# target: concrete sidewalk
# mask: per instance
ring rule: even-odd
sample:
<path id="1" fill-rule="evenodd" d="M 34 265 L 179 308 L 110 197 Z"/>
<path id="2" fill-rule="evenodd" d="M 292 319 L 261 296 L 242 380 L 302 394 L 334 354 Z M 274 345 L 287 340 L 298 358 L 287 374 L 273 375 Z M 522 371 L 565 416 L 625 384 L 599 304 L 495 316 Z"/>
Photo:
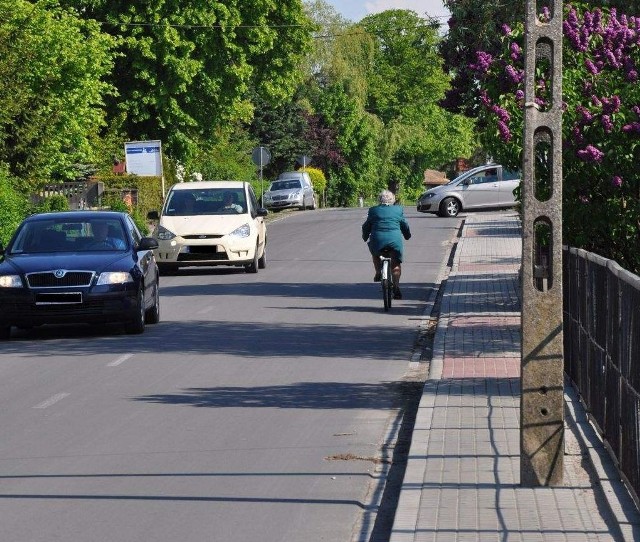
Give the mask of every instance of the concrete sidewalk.
<path id="1" fill-rule="evenodd" d="M 516 212 L 472 214 L 466 217 L 448 278 L 442 284 L 443 292 L 431 366 L 418 412 L 406 471 L 390 542 L 429 541 L 533 541 L 640 540 L 640 521 L 634 505 L 615 473 L 601 443 L 585 418 L 579 403 L 569 388 L 565 395 L 567 402 L 564 487 L 554 488 L 522 488 L 519 484 L 520 455 L 519 444 L 520 326 L 521 294 L 518 276 L 522 246 L 520 222 Z"/>

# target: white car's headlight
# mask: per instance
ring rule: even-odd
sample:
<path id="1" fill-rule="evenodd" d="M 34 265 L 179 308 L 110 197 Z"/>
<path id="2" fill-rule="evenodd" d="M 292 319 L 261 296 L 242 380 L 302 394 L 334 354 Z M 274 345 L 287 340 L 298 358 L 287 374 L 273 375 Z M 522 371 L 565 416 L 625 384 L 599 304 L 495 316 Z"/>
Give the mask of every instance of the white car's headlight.
<path id="1" fill-rule="evenodd" d="M 104 272 L 100 274 L 96 285 L 124 284 L 125 283 L 133 282 L 132 276 L 127 272 Z"/>
<path id="2" fill-rule="evenodd" d="M 249 224 L 244 224 L 229 234 L 229 236 L 234 237 L 245 238 L 250 236 L 251 229 Z"/>
<path id="3" fill-rule="evenodd" d="M 172 239 L 177 236 L 174 233 L 162 226 L 158 226 L 157 234 L 156 235 L 157 239 L 162 240 L 168 240 Z"/>
<path id="4" fill-rule="evenodd" d="M 297 199 L 301 196 L 301 192 L 299 191 L 295 192 L 294 192 L 289 195 L 289 199 Z"/>
<path id="5" fill-rule="evenodd" d="M 0 287 L 7 288 L 19 288 L 23 287 L 22 281 L 19 275 L 0 275 Z"/>

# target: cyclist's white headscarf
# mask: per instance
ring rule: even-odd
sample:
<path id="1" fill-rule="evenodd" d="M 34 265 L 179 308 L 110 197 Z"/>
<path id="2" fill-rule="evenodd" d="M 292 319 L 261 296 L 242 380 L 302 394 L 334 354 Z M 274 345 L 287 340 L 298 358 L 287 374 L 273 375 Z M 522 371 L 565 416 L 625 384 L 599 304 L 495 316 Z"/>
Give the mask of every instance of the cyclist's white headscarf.
<path id="1" fill-rule="evenodd" d="M 383 205 L 393 205 L 395 202 L 395 195 L 389 190 L 382 190 L 379 195 L 378 198 L 380 204 Z"/>

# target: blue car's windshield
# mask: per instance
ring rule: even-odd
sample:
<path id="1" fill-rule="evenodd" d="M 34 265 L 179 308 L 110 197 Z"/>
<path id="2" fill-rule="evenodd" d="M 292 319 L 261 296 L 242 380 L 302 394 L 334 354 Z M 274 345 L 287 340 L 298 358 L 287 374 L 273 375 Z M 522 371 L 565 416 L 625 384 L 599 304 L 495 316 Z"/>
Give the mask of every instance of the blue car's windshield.
<path id="1" fill-rule="evenodd" d="M 73 252 L 112 251 L 121 251 L 126 249 L 128 245 L 122 224 L 118 219 L 94 218 L 73 222 L 65 221 L 37 221 L 25 222 L 17 234 L 15 240 L 9 248 L 10 254 L 28 254 Z"/>

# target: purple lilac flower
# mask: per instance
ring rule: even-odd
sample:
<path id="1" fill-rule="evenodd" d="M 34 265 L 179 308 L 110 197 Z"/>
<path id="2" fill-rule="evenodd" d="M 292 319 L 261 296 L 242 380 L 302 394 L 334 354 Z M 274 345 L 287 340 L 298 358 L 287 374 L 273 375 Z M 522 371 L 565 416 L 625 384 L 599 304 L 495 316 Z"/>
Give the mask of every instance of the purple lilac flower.
<path id="1" fill-rule="evenodd" d="M 610 98 L 606 98 L 604 97 L 601 99 L 602 103 L 603 113 L 609 115 L 607 114 L 612 114 L 617 113 L 620 109 L 621 101 L 618 95 L 614 95 Z"/>
<path id="2" fill-rule="evenodd" d="M 512 30 L 508 24 L 503 24 L 501 27 L 501 28 L 503 35 L 507 36 L 511 34 Z"/>
<path id="3" fill-rule="evenodd" d="M 494 113 L 498 118 L 500 120 L 506 123 L 510 121 L 510 116 L 508 112 L 503 108 L 500 107 L 494 104 L 491 108 Z"/>
<path id="4" fill-rule="evenodd" d="M 584 142 L 584 137 L 581 129 L 579 126 L 575 126 L 572 131 L 573 139 L 574 142 L 578 145 L 582 145 Z"/>
<path id="5" fill-rule="evenodd" d="M 635 133 L 640 133 L 640 122 L 636 122 L 634 121 L 623 126 L 622 129 L 623 132 L 628 134 Z"/>
<path id="6" fill-rule="evenodd" d="M 587 196 L 583 195 L 580 195 L 579 197 L 579 201 L 583 204 L 587 204 L 591 201 L 590 200 Z"/>
<path id="7" fill-rule="evenodd" d="M 585 125 L 590 124 L 592 123 L 594 119 L 594 115 L 586 108 L 583 106 L 579 105 L 575 108 L 580 115 L 580 122 Z"/>
<path id="8" fill-rule="evenodd" d="M 613 123 L 609 115 L 602 115 L 601 120 L 602 125 L 605 132 L 606 133 L 610 133 L 613 131 L 614 127 Z"/>
<path id="9" fill-rule="evenodd" d="M 549 22 L 551 19 L 551 14 L 550 10 L 548 6 L 544 6 L 542 10 L 542 13 L 540 19 L 543 22 Z"/>
<path id="10" fill-rule="evenodd" d="M 510 80 L 512 82 L 516 84 L 520 83 L 524 78 L 525 74 L 524 75 L 524 70 L 519 70 L 515 68 L 511 65 L 507 65 L 505 69 L 506 73 Z"/>
<path id="11" fill-rule="evenodd" d="M 524 91 L 522 90 L 517 90 L 515 94 L 515 97 L 517 101 L 525 100 L 524 99 Z"/>
<path id="12" fill-rule="evenodd" d="M 493 61 L 492 55 L 486 52 L 482 51 L 477 51 L 476 54 L 477 59 L 477 63 L 471 65 L 472 68 L 482 73 L 486 73 L 489 69 Z"/>
<path id="13" fill-rule="evenodd" d="M 626 74 L 626 79 L 630 82 L 636 82 L 638 79 L 638 73 L 637 71 L 632 69 L 633 70 L 629 70 Z"/>
<path id="14" fill-rule="evenodd" d="M 587 145 L 587 148 L 583 149 L 577 151 L 577 156 L 586 162 L 601 162 L 605 154 L 593 145 Z"/>
<path id="15" fill-rule="evenodd" d="M 500 135 L 501 139 L 505 142 L 509 142 L 511 140 L 512 136 L 512 135 L 506 123 L 499 119 L 498 124 L 498 128 Z"/>
<path id="16" fill-rule="evenodd" d="M 617 187 L 619 187 L 618 188 L 622 186 L 623 180 L 621 177 L 616 175 L 612 177 L 611 182 L 612 186 Z"/>
<path id="17" fill-rule="evenodd" d="M 602 106 L 602 102 L 601 101 L 596 95 L 592 95 L 591 98 L 591 100 L 594 105 L 599 107 Z"/>
<path id="18" fill-rule="evenodd" d="M 486 107 L 490 107 L 491 105 L 491 100 L 488 94 L 485 90 L 483 90 L 480 95 L 480 99 L 482 104 Z"/>
<path id="19" fill-rule="evenodd" d="M 522 50 L 518 43 L 514 42 L 512 42 L 510 46 L 510 52 L 511 50 L 510 56 L 512 60 L 517 61 L 521 59 L 522 57 Z"/>
<path id="20" fill-rule="evenodd" d="M 631 109 L 639 118 L 640 116 L 640 106 L 636 105 L 631 108 Z"/>
<path id="21" fill-rule="evenodd" d="M 590 73 L 594 75 L 597 75 L 601 72 L 591 59 L 586 59 L 585 61 L 585 65 Z"/>

